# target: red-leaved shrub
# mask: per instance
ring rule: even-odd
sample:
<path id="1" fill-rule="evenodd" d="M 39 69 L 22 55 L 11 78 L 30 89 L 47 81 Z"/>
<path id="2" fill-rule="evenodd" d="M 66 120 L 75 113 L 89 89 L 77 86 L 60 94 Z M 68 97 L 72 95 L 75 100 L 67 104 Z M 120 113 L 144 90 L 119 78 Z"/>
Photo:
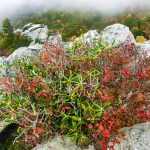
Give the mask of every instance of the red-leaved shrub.
<path id="1" fill-rule="evenodd" d="M 22 129 L 21 134 L 25 135 L 26 142 L 33 141 L 35 145 L 40 142 L 40 139 L 45 138 L 56 132 L 74 137 L 78 144 L 85 145 L 92 141 L 99 144 L 101 149 L 105 150 L 108 148 L 113 149 L 114 144 L 119 144 L 119 139 L 125 140 L 125 135 L 123 132 L 119 132 L 121 128 L 132 126 L 135 124 L 145 122 L 150 120 L 150 109 L 149 105 L 150 99 L 150 58 L 139 55 L 136 47 L 127 45 L 120 48 L 113 48 L 107 49 L 98 42 L 92 48 L 88 45 L 79 43 L 70 50 L 65 49 L 59 44 L 53 45 L 47 44 L 43 47 L 43 51 L 38 54 L 37 58 L 31 61 L 21 62 L 14 64 L 20 71 L 15 77 L 9 78 L 10 77 L 1 78 L 1 84 L 5 85 L 3 89 L 4 101 L 0 103 L 2 107 L 5 105 L 1 113 L 2 119 L 13 117 L 11 120 L 19 122 Z M 114 143 L 112 145 L 108 144 L 110 142 Z"/>

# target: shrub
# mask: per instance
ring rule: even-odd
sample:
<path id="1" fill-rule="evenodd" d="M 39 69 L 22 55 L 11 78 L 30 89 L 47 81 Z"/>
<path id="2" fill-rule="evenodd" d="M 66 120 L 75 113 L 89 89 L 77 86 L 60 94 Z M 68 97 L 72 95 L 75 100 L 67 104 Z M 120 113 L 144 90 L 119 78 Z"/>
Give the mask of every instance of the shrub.
<path id="1" fill-rule="evenodd" d="M 136 42 L 145 42 L 147 39 L 142 36 L 137 36 L 136 38 Z"/>
<path id="2" fill-rule="evenodd" d="M 14 49 L 16 49 L 20 47 L 27 46 L 31 43 L 31 40 L 26 37 L 23 36 L 18 34 L 14 34 L 13 31 L 13 26 L 11 24 L 9 19 L 7 18 L 3 20 L 2 25 L 2 31 L 0 31 L 0 56 L 2 55 L 6 56 L 14 51 Z"/>
<path id="3" fill-rule="evenodd" d="M 13 44 L 12 42 L 12 44 L 13 48 L 18 49 L 16 48 L 27 46 L 31 43 L 31 39 L 28 39 L 28 38 L 18 34 L 14 34 Z"/>
<path id="4" fill-rule="evenodd" d="M 131 126 L 137 123 L 149 121 L 150 117 L 150 110 L 148 106 L 149 102 L 149 90 L 150 86 L 148 82 L 150 78 L 150 59 L 145 57 L 145 59 L 138 54 L 135 46 L 131 46 L 127 45 L 120 48 L 108 48 L 107 45 L 100 41 L 95 41 L 92 46 L 77 41 L 72 49 L 68 50 L 64 48 L 59 44 L 53 45 L 49 44 L 45 44 L 42 52 L 38 53 L 36 59 L 32 58 L 32 62 L 27 58 L 21 61 L 16 61 L 13 65 L 19 70 L 15 77 L 9 77 L 1 78 L 1 83 L 4 87 L 1 91 L 1 95 L 3 95 L 3 101 L 0 102 L 1 110 L 1 120 L 18 123 L 20 126 L 18 130 L 18 135 L 16 138 L 16 142 L 21 136 L 27 142 L 30 147 L 52 136 L 56 133 L 65 134 L 74 138 L 79 145 L 83 146 L 87 145 L 91 142 L 98 143 L 102 150 L 105 150 L 108 146 L 109 140 L 114 143 L 108 147 L 113 148 L 113 144 L 119 143 L 118 137 L 124 139 L 124 133 L 119 133 L 120 128 Z"/>
<path id="5" fill-rule="evenodd" d="M 1 39 L 0 40 L 0 49 L 7 48 L 8 46 L 8 39 L 9 38 L 5 37 Z"/>

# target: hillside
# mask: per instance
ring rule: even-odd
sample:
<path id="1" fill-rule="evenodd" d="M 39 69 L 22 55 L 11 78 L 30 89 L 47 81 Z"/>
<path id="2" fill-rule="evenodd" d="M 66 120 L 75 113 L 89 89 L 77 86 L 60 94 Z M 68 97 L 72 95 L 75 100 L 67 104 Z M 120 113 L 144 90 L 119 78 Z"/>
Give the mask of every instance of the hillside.
<path id="1" fill-rule="evenodd" d="M 150 16 L 148 10 L 143 11 L 138 9 L 136 11 L 126 10 L 125 12 L 115 15 L 114 13 L 112 16 L 100 13 L 101 12 L 74 10 L 70 11 L 62 10 L 51 10 L 35 12 L 30 12 L 17 16 L 19 17 L 11 18 L 11 23 L 7 23 L 12 29 L 8 32 L 10 32 L 8 36 L 7 30 L 3 31 L 3 26 L 0 35 L 0 56 L 7 56 L 13 52 L 16 49 L 22 46 L 28 46 L 30 42 L 30 39 L 26 39 L 26 37 L 22 36 L 17 35 L 19 34 L 10 33 L 12 32 L 19 28 L 21 28 L 26 24 L 31 23 L 29 22 L 36 24 L 46 24 L 48 27 L 48 35 L 61 34 L 62 36 L 63 41 L 71 41 L 75 39 L 77 37 L 89 31 L 90 30 L 96 30 L 99 32 L 104 28 L 109 25 L 116 23 L 120 23 L 125 25 L 129 27 L 135 38 L 138 42 L 142 42 L 150 39 L 150 32 L 149 20 Z M 1 22 L 5 24 L 4 22 L 8 19 L 6 19 Z M 7 26 L 9 29 L 8 25 Z"/>
<path id="2" fill-rule="evenodd" d="M 149 39 L 149 35 L 148 31 L 149 27 L 148 28 L 149 16 L 149 10 L 144 10 L 144 11 L 139 9 L 133 10 L 131 11 L 130 9 L 115 15 L 116 14 L 108 15 L 104 14 L 97 11 L 88 11 L 74 10 L 70 11 L 62 10 L 49 10 L 41 12 L 33 13 L 26 15 L 18 17 L 14 22 L 14 27 L 17 28 L 21 27 L 25 24 L 29 23 L 30 22 L 37 24 L 44 24 L 48 25 L 49 30 L 49 34 L 60 33 L 65 41 L 69 39 L 73 36 L 78 36 L 90 30 L 96 30 L 100 31 L 107 26 L 116 23 L 120 23 L 125 25 L 128 26 L 133 33 L 136 39 L 136 36 L 144 35 L 146 37 L 145 38 Z"/>

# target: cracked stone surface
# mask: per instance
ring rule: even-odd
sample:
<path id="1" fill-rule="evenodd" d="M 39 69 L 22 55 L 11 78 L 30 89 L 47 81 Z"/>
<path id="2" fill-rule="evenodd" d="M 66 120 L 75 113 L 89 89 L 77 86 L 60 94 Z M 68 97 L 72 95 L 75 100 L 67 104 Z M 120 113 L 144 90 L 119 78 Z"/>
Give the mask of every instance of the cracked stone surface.
<path id="1" fill-rule="evenodd" d="M 150 150 L 150 122 L 145 122 L 147 123 L 143 123 L 132 126 L 134 127 L 123 128 L 122 131 L 124 131 L 126 135 L 126 137 L 125 135 L 126 140 L 121 140 L 120 142 L 122 143 L 115 145 L 115 150 Z"/>
<path id="2" fill-rule="evenodd" d="M 124 25 L 120 24 L 115 24 L 113 25 L 108 26 L 101 32 L 102 36 L 102 39 L 107 42 L 110 43 L 112 43 L 117 46 L 125 44 L 135 44 L 136 42 L 133 35 L 130 31 L 128 27 Z"/>
<path id="3" fill-rule="evenodd" d="M 32 149 L 33 150 L 81 150 L 75 143 L 75 142 L 71 140 L 72 139 L 65 137 L 67 136 L 57 136 L 55 137 L 47 142 L 48 143 L 42 144 Z M 81 149 L 83 150 L 95 150 L 95 149 L 91 144 L 87 149 Z"/>

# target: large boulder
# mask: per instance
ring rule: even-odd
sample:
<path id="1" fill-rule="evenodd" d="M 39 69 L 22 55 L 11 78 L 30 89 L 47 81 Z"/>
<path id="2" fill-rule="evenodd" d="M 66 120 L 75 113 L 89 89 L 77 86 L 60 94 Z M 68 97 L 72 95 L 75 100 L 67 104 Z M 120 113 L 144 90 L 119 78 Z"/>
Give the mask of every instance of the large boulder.
<path id="1" fill-rule="evenodd" d="M 91 30 L 81 36 L 77 38 L 72 42 L 68 42 L 64 43 L 65 48 L 71 49 L 76 42 L 80 42 L 88 44 L 90 46 L 92 46 L 95 39 L 96 40 L 100 38 L 100 34 L 96 31 L 98 30 Z"/>
<path id="2" fill-rule="evenodd" d="M 136 43 L 136 44 L 139 49 L 139 53 L 143 54 L 141 55 L 146 55 L 146 57 L 150 57 L 150 40 L 148 41 L 146 41 L 142 43 Z"/>
<path id="3" fill-rule="evenodd" d="M 5 62 L 6 60 L 7 64 L 11 64 L 15 59 L 21 59 L 25 57 L 25 56 L 28 57 L 34 56 L 37 52 L 41 51 L 43 47 L 43 45 L 38 43 L 36 43 L 32 44 L 34 43 L 31 44 L 27 47 L 23 47 L 19 48 L 13 52 L 10 56 L 5 59 Z"/>
<path id="4" fill-rule="evenodd" d="M 62 38 L 61 34 L 55 34 L 48 37 L 48 42 L 53 44 L 62 43 Z"/>
<path id="5" fill-rule="evenodd" d="M 94 39 L 98 39 L 100 36 L 100 34 L 96 31 L 98 30 L 91 30 L 89 31 L 82 36 L 78 38 L 77 37 L 75 41 L 81 41 L 85 42 L 89 44 L 93 44 L 92 43 Z"/>
<path id="6" fill-rule="evenodd" d="M 125 135 L 126 140 L 120 140 L 120 144 L 116 144 L 115 146 L 115 150 L 150 150 L 150 122 L 145 122 L 147 123 L 143 123 L 135 125 L 132 127 L 125 128 L 121 130 L 125 133 L 126 137 Z"/>
<path id="7" fill-rule="evenodd" d="M 96 31 L 98 30 L 91 30 L 89 31 L 83 35 L 83 37 L 88 43 L 93 42 L 94 39 L 98 39 L 100 36 L 100 34 Z"/>
<path id="8" fill-rule="evenodd" d="M 32 149 L 33 150 L 82 150 L 80 149 L 82 148 L 80 148 L 76 145 L 74 141 L 73 141 L 69 138 L 65 136 L 56 136 L 56 137 L 48 141 L 47 143 L 43 144 L 40 145 Z M 91 145 L 86 149 L 82 149 L 83 150 L 95 150 L 95 148 Z"/>
<path id="9" fill-rule="evenodd" d="M 30 57 L 32 58 L 33 56 L 36 57 L 36 54 L 40 51 L 42 50 L 43 46 L 43 45 L 36 43 L 32 45 L 29 45 L 29 47 L 23 47 L 19 48 L 13 52 L 10 56 L 5 59 L 5 64 L 6 62 L 7 66 L 5 69 L 6 75 L 9 76 L 16 75 L 14 74 L 18 71 L 13 67 L 9 67 L 9 64 L 10 66 L 13 62 L 13 61 L 17 59 L 20 60 L 26 57 L 30 58 Z"/>
<path id="10" fill-rule="evenodd" d="M 21 29 L 17 29 L 17 30 L 13 32 L 16 33 L 17 33 L 27 37 L 34 41 L 46 42 L 45 41 L 47 40 L 48 36 L 48 30 L 47 26 L 40 24 L 34 24 L 30 23 L 26 25 Z"/>
<path id="11" fill-rule="evenodd" d="M 0 64 L 3 64 L 5 60 L 5 59 L 4 55 L 3 57 L 0 57 Z"/>
<path id="12" fill-rule="evenodd" d="M 33 42 L 28 46 L 28 50 L 37 51 L 37 52 L 42 50 L 43 48 L 43 44 Z"/>
<path id="13" fill-rule="evenodd" d="M 6 76 L 15 76 L 15 75 L 18 71 L 15 67 L 9 66 L 17 59 L 21 60 L 22 59 L 26 56 L 29 57 L 31 57 L 33 54 L 32 50 L 31 50 L 26 47 L 22 47 L 20 48 L 19 48 L 13 52 L 10 56 L 6 58 L 6 65 L 7 63 L 6 72 Z"/>
<path id="14" fill-rule="evenodd" d="M 7 66 L 5 66 L 6 58 L 4 57 L 0 57 L 0 77 L 2 77 L 6 75 L 6 71 L 5 67 Z"/>
<path id="15" fill-rule="evenodd" d="M 105 41 L 110 44 L 112 44 L 116 46 L 129 44 L 127 45 L 131 44 L 136 44 L 136 42 L 132 33 L 130 32 L 128 27 L 121 24 L 115 24 L 113 25 L 107 26 L 101 33 L 101 38 Z"/>
<path id="16" fill-rule="evenodd" d="M 32 50 L 30 49 L 27 48 L 29 47 L 22 47 L 20 48 L 19 48 L 13 52 L 10 56 L 6 58 L 6 60 L 8 64 L 12 64 L 12 62 L 16 59 L 21 59 L 25 56 L 32 56 Z"/>

